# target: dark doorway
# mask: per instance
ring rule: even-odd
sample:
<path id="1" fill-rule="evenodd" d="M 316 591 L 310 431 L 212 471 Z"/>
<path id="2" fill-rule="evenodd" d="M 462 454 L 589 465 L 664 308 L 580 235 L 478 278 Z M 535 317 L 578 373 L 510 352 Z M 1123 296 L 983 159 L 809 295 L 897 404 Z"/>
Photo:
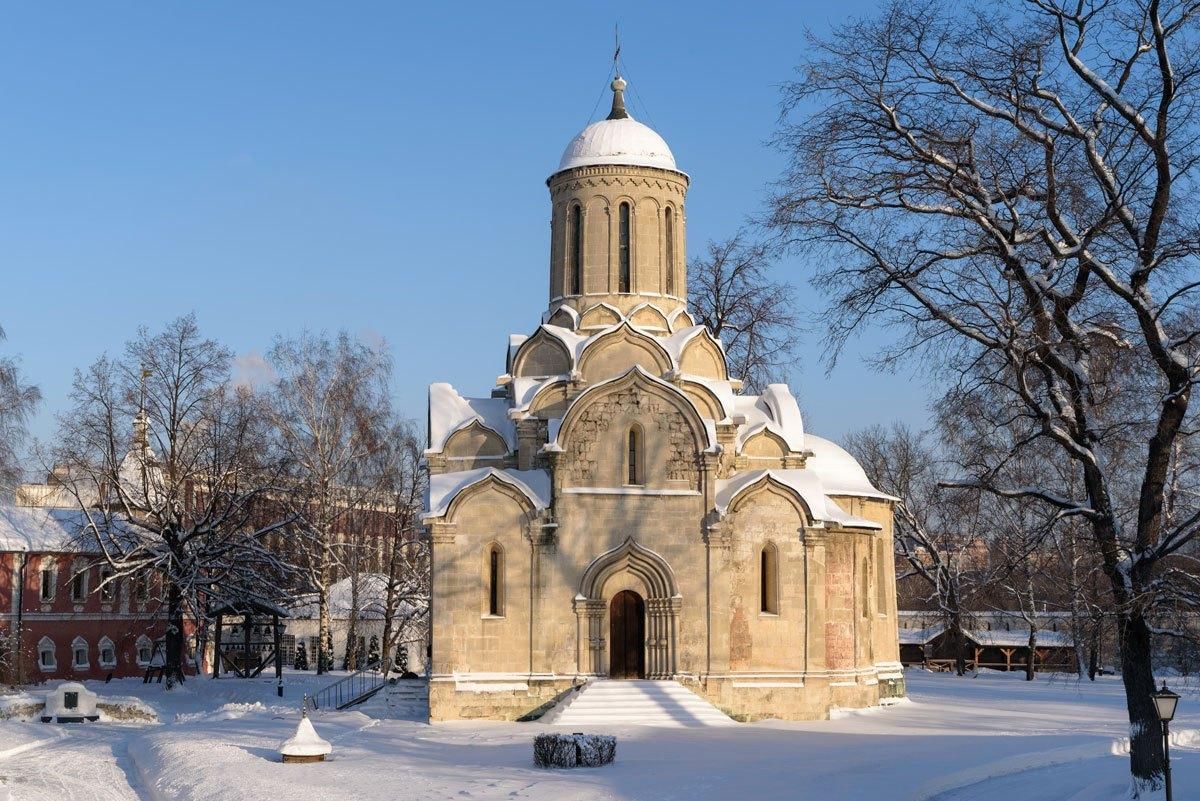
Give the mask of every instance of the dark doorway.
<path id="1" fill-rule="evenodd" d="M 614 596 L 610 605 L 610 664 L 609 677 L 616 679 L 637 679 L 645 677 L 644 653 L 644 626 L 645 612 L 643 599 L 635 592 L 626 589 Z"/>

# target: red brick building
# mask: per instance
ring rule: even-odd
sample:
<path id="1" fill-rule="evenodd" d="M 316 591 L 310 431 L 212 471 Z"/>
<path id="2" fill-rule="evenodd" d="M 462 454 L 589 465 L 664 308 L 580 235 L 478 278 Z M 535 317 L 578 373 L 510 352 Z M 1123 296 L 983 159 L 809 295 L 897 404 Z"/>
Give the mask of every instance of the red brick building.
<path id="1" fill-rule="evenodd" d="M 78 509 L 0 505 L 0 644 L 0 681 L 27 683 L 59 678 L 96 679 L 142 675 L 155 657 L 156 644 L 166 631 L 156 586 L 153 581 L 124 579 L 101 586 L 110 569 L 97 554 L 77 545 L 86 520 Z"/>

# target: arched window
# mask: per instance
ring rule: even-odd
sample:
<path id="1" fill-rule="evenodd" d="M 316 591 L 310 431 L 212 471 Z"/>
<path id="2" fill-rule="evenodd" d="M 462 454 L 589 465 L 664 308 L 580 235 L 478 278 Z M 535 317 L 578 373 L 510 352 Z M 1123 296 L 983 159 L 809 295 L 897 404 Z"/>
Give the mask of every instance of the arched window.
<path id="1" fill-rule="evenodd" d="M 503 549 L 496 543 L 488 548 L 487 557 L 487 563 L 488 615 L 500 617 L 504 615 L 504 568 L 505 570 Z"/>
<path id="2" fill-rule="evenodd" d="M 771 543 L 767 543 L 760 552 L 760 611 L 764 614 L 771 614 L 775 615 L 779 614 L 778 593 L 778 555 L 776 547 Z"/>
<path id="3" fill-rule="evenodd" d="M 72 643 L 72 667 L 77 670 L 87 670 L 90 666 L 89 647 L 87 641 L 81 637 L 76 637 Z"/>
<path id="4" fill-rule="evenodd" d="M 630 204 L 622 202 L 619 207 L 618 252 L 619 278 L 619 293 L 631 293 L 630 244 Z"/>
<path id="5" fill-rule="evenodd" d="M 665 250 L 664 259 L 666 272 L 665 277 L 665 293 L 672 296 L 675 292 L 675 253 L 674 238 L 673 211 L 671 207 L 666 207 L 664 214 L 664 230 Z"/>
<path id="6" fill-rule="evenodd" d="M 117 663 L 115 647 L 110 638 L 104 635 L 99 642 L 99 663 L 101 667 L 108 668 L 115 667 Z"/>
<path id="7" fill-rule="evenodd" d="M 643 450 L 642 433 L 638 426 L 634 426 L 628 431 L 627 444 L 627 483 L 631 485 L 639 485 L 644 483 L 643 477 L 644 473 L 642 454 Z"/>
<path id="8" fill-rule="evenodd" d="M 141 668 L 149 665 L 152 659 L 153 653 L 153 644 L 151 639 L 145 635 L 140 635 L 136 641 L 136 657 L 137 663 Z"/>
<path id="9" fill-rule="evenodd" d="M 580 294 L 582 285 L 582 210 L 580 205 L 576 204 L 571 209 L 568 234 L 569 238 L 569 282 L 568 294 Z"/>
<path id="10" fill-rule="evenodd" d="M 38 665 L 40 670 L 44 672 L 52 672 L 57 670 L 56 651 L 55 643 L 48 637 L 42 637 L 38 643 Z"/>

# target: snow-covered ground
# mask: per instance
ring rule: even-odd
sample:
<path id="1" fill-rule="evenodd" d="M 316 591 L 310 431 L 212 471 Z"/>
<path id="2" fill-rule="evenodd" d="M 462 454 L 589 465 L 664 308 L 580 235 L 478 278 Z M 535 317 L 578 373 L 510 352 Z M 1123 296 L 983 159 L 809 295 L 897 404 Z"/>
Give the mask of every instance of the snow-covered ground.
<path id="1" fill-rule="evenodd" d="M 314 714 L 316 729 L 335 749 L 327 763 L 280 765 L 277 746 L 296 731 L 300 696 L 325 684 L 312 674 L 288 673 L 285 700 L 277 699 L 273 680 L 195 679 L 173 693 L 132 680 L 89 684 L 100 696 L 137 696 L 157 712 L 158 723 L 112 721 L 64 726 L 0 720 L 0 801 L 36 799 L 173 799 L 181 801 L 251 801 L 270 798 L 337 799 L 529 799 L 539 801 L 642 799 L 804 799 L 814 801 L 857 799 L 1011 801 L 1114 801 L 1127 797 L 1126 759 L 1119 743 L 1125 729 L 1120 681 L 1109 677 L 1094 683 L 1056 676 L 1025 684 L 1018 675 L 987 674 L 968 679 L 910 671 L 907 676 L 911 701 L 891 707 L 838 714 L 832 721 L 801 723 L 771 722 L 694 730 L 623 726 L 602 729 L 618 736 L 617 762 L 601 769 L 539 770 L 532 765 L 531 738 L 546 727 L 535 724 L 426 724 L 411 719 L 411 709 L 378 697 L 362 710 Z M 1180 733 L 1173 751 L 1176 799 L 1200 798 L 1200 694 L 1181 685 L 1184 696 L 1174 730 Z"/>

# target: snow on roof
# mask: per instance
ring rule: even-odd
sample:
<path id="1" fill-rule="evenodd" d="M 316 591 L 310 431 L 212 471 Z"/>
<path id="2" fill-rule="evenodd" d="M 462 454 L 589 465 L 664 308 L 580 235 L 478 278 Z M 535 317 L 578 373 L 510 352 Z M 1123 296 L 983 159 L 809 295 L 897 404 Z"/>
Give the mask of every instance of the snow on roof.
<path id="1" fill-rule="evenodd" d="M 429 388 L 429 450 L 436 453 L 442 450 L 450 435 L 476 421 L 502 437 L 511 450 L 516 449 L 516 435 L 515 426 L 507 416 L 508 402 L 506 398 L 464 398 L 449 383 L 432 383 Z"/>
<path id="2" fill-rule="evenodd" d="M 734 406 L 735 413 L 745 417 L 745 424 L 739 428 L 735 444 L 738 451 L 742 449 L 748 439 L 765 429 L 781 437 L 791 451 L 799 452 L 805 450 L 806 440 L 802 419 L 797 402 L 786 384 L 770 384 L 761 396 L 736 396 Z"/>
<path id="3" fill-rule="evenodd" d="M 526 410 L 540 391 L 548 385 L 570 379 L 568 374 L 534 378 L 518 377 L 512 379 L 513 409 L 519 411 Z"/>
<path id="4" fill-rule="evenodd" d="M 630 117 L 616 119 L 606 119 L 590 124 L 571 140 L 561 158 L 556 173 L 573 168 L 596 165 L 622 165 L 651 167 L 679 172 L 675 160 L 665 140 L 654 130 Z"/>
<path id="5" fill-rule="evenodd" d="M 39 552 L 66 552 L 80 550 L 79 537 L 87 525 L 87 518 L 80 509 L 25 507 L 0 504 L 0 551 Z"/>
<path id="6" fill-rule="evenodd" d="M 981 630 L 976 628 L 964 630 L 965 635 L 979 646 L 1016 647 L 1028 646 L 1029 631 L 1027 626 L 1014 626 L 1012 631 L 998 630 Z M 1036 646 L 1053 647 L 1070 647 L 1074 644 L 1068 633 L 1051 631 L 1039 630 L 1036 636 Z"/>
<path id="7" fill-rule="evenodd" d="M 768 469 L 742 472 L 727 480 L 717 480 L 716 509 L 723 516 L 735 498 L 745 490 L 763 480 L 772 480 L 796 493 L 804 503 L 814 521 L 835 523 L 843 527 L 882 529 L 879 523 L 849 515 L 828 496 L 819 476 L 810 469 Z"/>
<path id="8" fill-rule="evenodd" d="M 524 494 L 538 511 L 548 508 L 550 501 L 550 475 L 546 469 L 525 470 L 487 468 L 447 473 L 431 476 L 428 485 L 424 518 L 435 518 L 444 515 L 453 499 L 464 490 L 489 478 L 493 477 L 512 486 Z"/>
<path id="9" fill-rule="evenodd" d="M 811 468 L 820 476 L 827 494 L 897 500 L 892 496 L 888 495 L 875 488 L 868 479 L 863 469 L 850 453 L 831 441 L 808 433 L 805 438 L 805 446 L 814 454 L 806 461 L 806 466 Z"/>
<path id="10" fill-rule="evenodd" d="M 358 619 L 383 619 L 387 604 L 387 575 L 374 573 L 360 573 L 358 577 L 358 595 L 357 604 L 353 604 L 354 596 L 352 577 L 343 578 L 328 587 L 328 604 L 330 616 L 335 619 L 349 619 L 356 608 Z M 287 610 L 291 617 L 302 619 L 315 619 L 320 614 L 316 594 L 308 593 L 298 597 L 295 603 Z M 395 605 L 400 618 L 407 612 L 415 611 L 415 607 L 406 601 L 400 601 Z"/>
<path id="11" fill-rule="evenodd" d="M 944 632 L 946 628 L 944 625 L 939 625 L 920 629 L 907 629 L 903 628 L 899 629 L 899 643 L 902 645 L 924 645 L 931 641 Z"/>

